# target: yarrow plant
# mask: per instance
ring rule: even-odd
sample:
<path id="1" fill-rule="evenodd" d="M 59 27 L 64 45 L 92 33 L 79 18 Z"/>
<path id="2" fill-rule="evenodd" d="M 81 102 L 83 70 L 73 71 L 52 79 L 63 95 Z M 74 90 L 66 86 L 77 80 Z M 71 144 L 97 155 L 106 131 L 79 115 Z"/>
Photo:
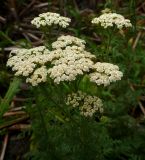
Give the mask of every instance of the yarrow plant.
<path id="1" fill-rule="evenodd" d="M 73 81 L 77 81 L 77 78 L 82 77 L 82 78 L 87 75 L 92 83 L 94 83 L 97 85 L 102 85 L 106 86 L 113 82 L 121 79 L 123 75 L 118 66 L 108 63 L 97 62 L 96 56 L 87 51 L 85 47 L 86 42 L 79 38 L 69 35 L 61 35 L 56 41 L 51 44 L 52 46 L 50 51 L 45 46 L 41 46 L 29 49 L 20 49 L 12 50 L 8 59 L 7 66 L 12 67 L 12 70 L 15 71 L 15 76 L 21 76 L 26 79 L 26 83 L 30 83 L 33 86 L 37 86 L 41 83 L 44 83 L 52 81 L 54 84 L 58 85 L 62 83 L 67 82 L 71 83 Z M 75 100 L 77 105 L 80 109 L 81 115 L 92 117 L 95 112 L 98 111 L 103 112 L 102 105 L 102 101 L 97 97 L 85 96 L 86 93 L 78 92 L 80 98 L 79 102 L 76 99 L 77 93 L 72 94 L 72 100 L 70 99 L 70 95 L 66 103 L 73 106 L 76 104 L 74 103 Z M 40 16 L 31 21 L 38 27 L 38 22 L 41 27 L 42 20 L 45 19 L 46 23 L 51 20 L 51 23 L 46 25 L 51 25 L 54 23 L 59 22 L 65 19 L 64 17 L 62 18 L 59 14 L 51 13 L 45 13 L 38 15 Z M 58 17 L 59 21 L 56 20 Z M 78 103 L 81 102 L 81 107 L 80 104 Z"/>
<path id="2" fill-rule="evenodd" d="M 84 81 L 86 77 L 90 86 L 106 87 L 112 83 L 119 80 L 123 77 L 123 73 L 120 71 L 118 66 L 110 63 L 104 62 L 100 62 L 93 53 L 87 51 L 86 46 L 85 40 L 79 38 L 71 35 L 61 35 L 56 40 L 48 45 L 52 47 L 42 46 L 36 47 L 28 49 L 20 49 L 20 48 L 11 51 L 7 64 L 15 73 L 15 75 L 24 79 L 26 83 L 30 84 L 31 87 L 35 96 L 35 101 L 36 105 L 32 109 L 38 108 L 38 113 L 35 120 L 39 119 L 43 123 L 39 126 L 42 127 L 49 138 L 49 134 L 47 134 L 50 128 L 55 130 L 55 127 L 53 129 L 53 125 L 58 127 L 60 132 L 70 123 L 70 127 L 77 124 L 80 128 L 78 133 L 83 135 L 81 129 L 82 123 L 84 129 L 84 124 L 80 121 L 90 121 L 95 122 L 95 118 L 103 114 L 104 109 L 103 106 L 103 101 L 97 95 L 96 91 L 94 95 L 87 92 L 84 87 L 80 87 L 85 85 Z M 39 15 L 39 17 L 34 18 L 31 22 L 32 24 L 41 29 L 41 28 L 45 27 L 45 31 L 51 27 L 56 25 L 65 28 L 68 26 L 71 20 L 56 13 L 47 12 Z M 107 13 L 97 18 L 93 19 L 92 23 L 101 24 L 105 28 L 115 25 L 119 28 L 126 27 L 130 27 L 131 25 L 129 20 L 124 19 L 124 17 L 120 15 L 112 13 Z M 53 144 L 52 147 L 55 151 L 61 153 L 58 149 L 58 147 L 54 148 L 55 144 Z M 51 147 L 47 146 L 49 155 L 50 157 L 51 153 L 49 151 Z M 83 137 L 80 144 L 83 144 L 85 137 Z M 40 139 L 44 136 L 41 136 L 37 139 Z M 54 159 L 56 160 L 55 153 Z M 51 144 L 49 141 L 49 145 Z M 41 144 L 38 148 L 40 148 Z"/>

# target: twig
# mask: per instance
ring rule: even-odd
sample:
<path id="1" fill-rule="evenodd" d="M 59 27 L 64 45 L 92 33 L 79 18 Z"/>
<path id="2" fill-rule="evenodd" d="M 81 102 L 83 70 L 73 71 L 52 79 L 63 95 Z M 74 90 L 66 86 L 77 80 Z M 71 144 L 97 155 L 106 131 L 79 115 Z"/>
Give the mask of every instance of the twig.
<path id="1" fill-rule="evenodd" d="M 140 9 L 145 7 L 143 7 L 145 4 L 145 2 L 141 4 L 136 10 L 138 13 Z"/>
<path id="2" fill-rule="evenodd" d="M 18 15 L 16 9 L 16 1 L 14 0 L 9 0 L 9 2 L 11 6 L 10 8 L 14 18 L 18 21 L 19 20 Z"/>
<path id="3" fill-rule="evenodd" d="M 7 133 L 4 138 L 4 140 L 2 150 L 0 157 L 0 160 L 4 160 L 4 156 L 5 156 L 6 149 L 8 142 L 9 135 Z"/>
<path id="4" fill-rule="evenodd" d="M 6 122 L 2 125 L 0 126 L 0 130 L 11 126 L 21 122 L 28 119 L 30 117 L 27 115 L 25 116 L 24 116 L 20 118 L 18 118 L 14 120 L 7 122 Z"/>
<path id="5" fill-rule="evenodd" d="M 28 42 L 32 42 L 31 41 L 26 33 L 23 32 L 22 34 Z"/>
<path id="6" fill-rule="evenodd" d="M 18 21 L 19 19 L 16 11 L 15 8 L 11 8 L 11 12 L 12 12 L 14 18 Z"/>
<path id="7" fill-rule="evenodd" d="M 18 124 L 14 125 L 8 128 L 8 130 L 27 130 L 31 128 L 31 125 L 29 124 Z"/>
<path id="8" fill-rule="evenodd" d="M 27 6 L 23 11 L 22 9 L 22 11 L 19 15 L 21 16 L 25 14 L 28 10 L 29 9 L 30 9 L 35 2 L 37 0 L 32 0 L 32 2 L 28 5 Z"/>
<path id="9" fill-rule="evenodd" d="M 0 16 L 0 22 L 5 23 L 6 21 L 6 19 L 4 17 Z"/>
<path id="10" fill-rule="evenodd" d="M 140 96 L 139 99 L 145 101 L 145 96 Z"/>
<path id="11" fill-rule="evenodd" d="M 45 42 L 41 40 L 40 41 L 34 42 L 32 42 L 32 45 L 35 46 L 41 45 Z"/>
<path id="12" fill-rule="evenodd" d="M 138 105 L 139 103 L 140 108 L 144 115 L 145 117 L 145 109 L 141 102 L 138 100 Z"/>
<path id="13" fill-rule="evenodd" d="M 137 36 L 132 46 L 132 48 L 134 51 L 136 47 L 140 37 L 142 32 L 140 32 L 142 31 L 138 32 Z"/>
<path id="14" fill-rule="evenodd" d="M 34 5 L 34 9 L 42 8 L 43 7 L 47 7 L 48 6 L 48 2 L 44 3 L 42 3 L 38 5 Z"/>
<path id="15" fill-rule="evenodd" d="M 38 40 L 41 39 L 36 36 L 30 33 L 27 33 L 27 35 L 31 38 L 35 40 Z"/>
<path id="16" fill-rule="evenodd" d="M 42 32 L 41 31 L 35 30 L 29 30 L 31 29 L 27 30 L 27 32 L 36 34 L 40 34 L 41 36 Z"/>
<path id="17" fill-rule="evenodd" d="M 3 116 L 4 117 L 12 116 L 16 115 L 14 116 L 19 115 L 23 115 L 27 113 L 23 111 L 14 111 L 16 112 L 12 111 L 8 111 L 10 112 L 6 112 Z"/>
<path id="18" fill-rule="evenodd" d="M 21 110 L 26 108 L 26 106 L 22 106 L 20 107 L 16 107 L 9 110 L 11 111 L 21 111 Z"/>
<path id="19" fill-rule="evenodd" d="M 11 50 L 20 49 L 17 47 L 5 47 L 7 48 L 2 48 L 4 49 L 0 48 L 0 52 L 2 50 L 10 52 Z"/>
<path id="20" fill-rule="evenodd" d="M 28 29 L 35 29 L 34 26 L 24 23 L 22 23 L 18 26 L 20 27 Z M 28 31 L 27 29 L 26 32 Z M 39 30 L 39 32 L 40 32 L 40 31 Z"/>
<path id="21" fill-rule="evenodd" d="M 145 109 L 139 99 L 137 100 L 139 105 L 139 106 L 141 110 L 145 117 Z M 130 87 L 132 91 L 136 91 L 135 90 L 132 84 L 130 84 Z"/>
<path id="22" fill-rule="evenodd" d="M 31 98 L 26 98 L 16 97 L 16 95 L 13 99 L 13 101 L 22 102 L 24 102 L 28 100 L 29 99 Z"/>

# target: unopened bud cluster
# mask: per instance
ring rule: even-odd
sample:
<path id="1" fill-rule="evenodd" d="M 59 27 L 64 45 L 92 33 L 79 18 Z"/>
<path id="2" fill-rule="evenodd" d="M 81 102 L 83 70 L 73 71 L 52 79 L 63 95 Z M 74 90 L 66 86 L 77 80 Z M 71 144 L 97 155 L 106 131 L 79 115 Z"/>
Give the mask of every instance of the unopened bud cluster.
<path id="1" fill-rule="evenodd" d="M 86 117 L 92 117 L 96 112 L 103 113 L 103 104 L 101 99 L 95 96 L 88 95 L 85 93 L 81 91 L 76 92 L 78 93 L 73 93 L 68 95 L 66 100 L 66 104 L 69 106 L 72 106 L 74 108 L 78 108 L 80 112 L 80 114 Z"/>

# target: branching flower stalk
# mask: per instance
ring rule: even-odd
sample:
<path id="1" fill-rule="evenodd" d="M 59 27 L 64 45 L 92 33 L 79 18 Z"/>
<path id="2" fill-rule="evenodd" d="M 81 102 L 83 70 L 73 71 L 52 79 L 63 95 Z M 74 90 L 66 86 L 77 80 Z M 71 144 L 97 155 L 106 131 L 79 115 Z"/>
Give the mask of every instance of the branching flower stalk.
<path id="1" fill-rule="evenodd" d="M 51 45 L 50 45 L 52 41 L 52 30 L 51 26 L 49 27 L 46 28 L 46 27 L 42 29 L 42 32 L 44 36 L 44 45 L 49 49 L 51 49 Z"/>
<path id="2" fill-rule="evenodd" d="M 113 51 L 110 49 L 114 47 L 115 46 L 111 46 L 111 42 L 112 42 L 115 35 L 114 34 L 115 31 L 118 30 L 124 30 L 122 29 L 132 27 L 132 25 L 129 19 L 125 19 L 122 15 L 115 13 L 111 12 L 111 10 L 107 8 L 106 9 L 102 11 L 102 15 L 101 15 L 98 17 L 92 19 L 92 24 L 97 25 L 104 29 L 104 31 L 106 34 L 105 36 L 107 40 L 106 47 L 105 55 L 103 57 L 104 60 L 108 60 L 109 54 Z"/>
<path id="3" fill-rule="evenodd" d="M 111 48 L 112 48 L 111 44 L 112 38 L 112 32 L 108 30 L 107 38 L 106 49 L 106 54 L 105 52 L 106 56 L 104 57 L 109 57 L 109 53 L 111 53 Z"/>
<path id="4" fill-rule="evenodd" d="M 52 28 L 56 28 L 57 26 L 57 28 L 61 27 L 62 28 L 66 28 L 69 24 L 71 21 L 71 19 L 66 17 L 60 16 L 60 14 L 56 13 L 49 12 L 45 13 L 39 14 L 39 16 L 34 18 L 31 22 L 31 24 L 35 25 L 37 29 L 38 27 L 44 34 L 45 40 L 45 44 L 49 49 L 50 47 L 51 41 L 52 35 L 51 37 L 52 33 Z"/>
<path id="5" fill-rule="evenodd" d="M 44 98 L 49 100 L 51 102 L 51 106 L 49 106 L 49 102 L 47 105 L 48 109 L 49 108 L 48 112 L 52 115 L 59 121 L 63 123 L 65 123 L 65 120 L 63 116 L 59 113 L 58 113 L 54 110 L 49 107 L 53 106 L 54 106 L 58 108 L 64 112 L 63 107 L 63 106 L 60 101 L 57 103 L 56 99 L 53 97 L 55 93 L 57 93 L 59 98 L 60 100 L 63 98 L 60 98 L 62 95 L 62 91 L 60 94 L 60 87 L 54 87 L 53 84 L 52 84 L 49 82 L 44 85 L 40 85 L 42 86 L 40 88 L 39 86 L 40 92 Z M 45 86 L 47 86 L 48 84 L 49 88 Z"/>

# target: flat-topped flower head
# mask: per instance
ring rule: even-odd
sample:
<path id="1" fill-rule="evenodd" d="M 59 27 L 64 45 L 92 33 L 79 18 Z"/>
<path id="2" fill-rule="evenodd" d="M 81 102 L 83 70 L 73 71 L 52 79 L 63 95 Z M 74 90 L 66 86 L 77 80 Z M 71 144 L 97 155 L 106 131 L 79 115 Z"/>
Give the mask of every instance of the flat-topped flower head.
<path id="1" fill-rule="evenodd" d="M 81 91 L 76 92 L 78 93 L 73 93 L 68 95 L 66 99 L 66 105 L 71 106 L 73 107 L 71 108 L 78 108 L 80 112 L 80 114 L 86 117 L 91 117 L 93 116 L 95 112 L 99 112 L 102 113 L 103 111 L 103 104 L 101 99 L 95 96 L 92 96 L 85 93 Z"/>
<path id="2" fill-rule="evenodd" d="M 86 72 L 89 72 L 92 67 L 93 63 L 92 59 L 96 57 L 90 53 L 84 50 L 80 50 L 77 46 L 68 46 L 64 49 L 59 48 L 59 49 L 54 50 L 50 51 L 44 46 L 39 46 L 41 47 L 37 47 L 30 49 L 21 49 L 13 50 L 10 54 L 10 56 L 7 63 L 7 66 L 10 66 L 15 73 L 16 76 L 20 76 L 27 77 L 26 81 L 28 84 L 28 82 L 35 86 L 42 82 L 46 81 L 47 74 L 53 81 L 54 79 L 54 83 L 58 84 L 63 81 L 71 81 L 75 80 L 78 75 L 83 75 L 85 71 Z"/>
<path id="3" fill-rule="evenodd" d="M 120 70 L 119 72 L 119 67 L 116 65 L 114 65 L 109 63 L 105 63 L 97 62 L 97 63 L 93 65 L 93 67 L 95 71 L 88 76 L 90 76 L 90 80 L 91 82 L 95 82 L 97 85 L 101 85 L 103 84 L 105 86 L 109 85 L 112 82 L 114 82 L 118 80 L 122 80 L 121 79 L 123 75 L 123 74 Z"/>
<path id="4" fill-rule="evenodd" d="M 43 68 L 45 63 L 52 61 L 53 57 L 54 58 L 58 56 L 55 54 L 49 55 L 50 51 L 44 46 L 39 46 L 41 47 L 37 47 L 30 49 L 18 49 L 11 51 L 9 58 L 7 62 L 7 66 L 12 67 L 12 70 L 15 71 L 15 75 L 18 76 L 28 77 L 27 78 L 26 82 L 28 82 L 32 84 L 34 86 L 39 84 L 37 83 L 44 82 L 46 79 L 44 75 L 44 68 L 43 70 L 41 69 L 40 71 L 40 68 Z M 38 74 L 38 70 L 39 72 L 41 74 Z M 30 77 L 32 78 L 29 78 Z"/>
<path id="5" fill-rule="evenodd" d="M 20 49 L 12 50 L 9 57 L 7 64 L 7 66 L 12 67 L 12 70 L 17 72 L 15 74 L 15 75 L 20 76 L 20 75 L 25 76 L 27 76 L 32 73 L 35 68 L 36 68 L 38 64 L 43 65 L 45 63 L 46 59 L 44 61 L 44 58 L 47 53 L 48 56 L 49 50 L 44 46 L 39 46 L 41 47 L 37 47 L 30 49 Z"/>
<path id="6" fill-rule="evenodd" d="M 54 79 L 54 83 L 58 84 L 63 81 L 72 81 L 76 79 L 78 75 L 82 75 L 86 72 L 89 72 L 93 65 L 93 61 L 91 59 L 95 57 L 92 55 L 89 56 L 88 52 L 84 52 L 76 53 L 76 50 L 73 50 L 69 48 L 67 48 L 63 50 L 59 49 L 61 56 L 59 59 L 53 61 L 52 63 L 54 66 L 49 69 L 48 72 L 49 73 L 51 78 Z"/>
<path id="7" fill-rule="evenodd" d="M 70 36 L 71 41 L 67 42 L 62 43 L 63 48 L 59 47 L 51 51 L 49 50 L 44 46 L 37 47 L 30 49 L 19 49 L 11 51 L 7 64 L 7 66 L 12 67 L 12 70 L 15 71 L 15 75 L 25 77 L 27 83 L 31 83 L 34 86 L 38 85 L 39 83 L 46 82 L 48 77 L 49 77 L 55 82 L 53 83 L 59 84 L 62 82 L 68 82 L 76 80 L 78 76 L 83 76 L 84 74 L 88 74 L 90 78 L 90 81 L 94 82 L 98 85 L 104 84 L 102 85 L 106 86 L 108 85 L 112 82 L 116 82 L 114 81 L 120 80 L 123 75 L 119 70 L 118 66 L 108 63 L 101 63 L 99 62 L 95 63 L 97 59 L 96 59 L 95 55 L 91 54 L 91 53 L 86 51 L 84 45 L 85 41 L 81 40 L 78 38 Z M 59 39 L 62 40 L 66 38 L 62 37 Z M 68 35 L 67 38 L 69 37 Z"/>
<path id="8" fill-rule="evenodd" d="M 122 29 L 124 27 L 132 27 L 132 25 L 129 19 L 125 19 L 122 15 L 116 13 L 112 13 L 108 12 L 110 13 L 104 13 L 100 16 L 93 19 L 92 22 L 93 24 L 100 25 L 104 28 L 112 27 L 115 26 L 119 29 Z"/>
<path id="9" fill-rule="evenodd" d="M 64 48 L 68 46 L 76 46 L 76 49 L 84 49 L 85 48 L 85 44 L 86 42 L 85 41 L 81 39 L 70 35 L 65 35 L 67 36 L 63 35 L 61 36 L 57 39 L 58 40 L 52 43 L 52 48 L 56 49 L 60 48 Z"/>
<path id="10" fill-rule="evenodd" d="M 30 22 L 38 28 L 42 27 L 46 27 L 54 25 L 61 26 L 59 27 L 66 28 L 68 26 L 71 21 L 71 19 L 66 17 L 60 16 L 60 14 L 56 13 L 49 12 L 45 13 L 39 14 L 39 16 L 34 18 L 34 19 Z"/>

